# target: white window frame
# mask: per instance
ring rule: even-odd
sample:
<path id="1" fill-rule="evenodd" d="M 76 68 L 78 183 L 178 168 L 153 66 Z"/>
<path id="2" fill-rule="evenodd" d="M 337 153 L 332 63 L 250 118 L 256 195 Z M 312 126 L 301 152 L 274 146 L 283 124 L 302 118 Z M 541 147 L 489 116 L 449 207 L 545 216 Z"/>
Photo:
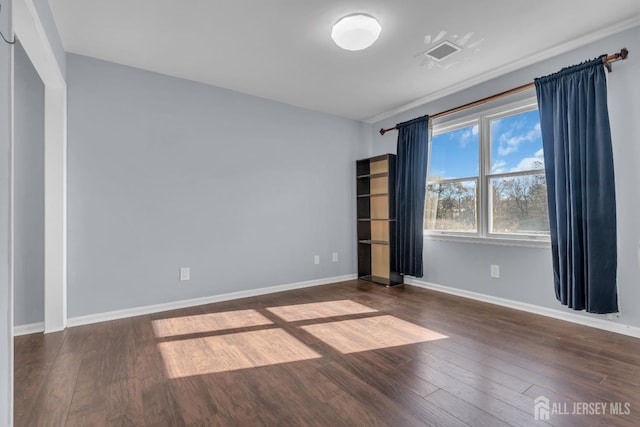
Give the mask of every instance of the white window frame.
<path id="1" fill-rule="evenodd" d="M 477 203 L 476 207 L 477 233 L 469 232 L 438 230 L 424 230 L 425 238 L 431 240 L 459 241 L 475 243 L 485 243 L 511 246 L 550 247 L 550 239 L 548 235 L 535 235 L 496 233 L 491 233 L 489 227 L 491 218 L 489 197 L 489 186 L 491 178 L 498 178 L 529 175 L 544 172 L 544 169 L 492 174 L 491 167 L 491 135 L 490 122 L 494 120 L 538 109 L 537 101 L 534 97 L 496 107 L 479 111 L 470 115 L 457 119 L 433 123 L 433 132 L 434 136 L 470 126 L 477 125 L 479 142 L 477 188 Z M 476 177 L 463 177 L 444 181 L 462 181 L 472 179 Z M 429 147 L 429 156 L 431 149 L 431 141 Z M 427 170 L 427 180 L 429 175 Z"/>

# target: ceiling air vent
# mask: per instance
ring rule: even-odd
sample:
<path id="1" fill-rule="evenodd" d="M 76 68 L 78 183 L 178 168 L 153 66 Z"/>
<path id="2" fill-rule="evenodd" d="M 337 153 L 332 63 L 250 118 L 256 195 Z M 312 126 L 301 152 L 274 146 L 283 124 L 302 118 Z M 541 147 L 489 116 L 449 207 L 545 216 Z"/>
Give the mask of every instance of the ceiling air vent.
<path id="1" fill-rule="evenodd" d="M 443 42 L 434 47 L 426 52 L 424 54 L 437 61 L 440 61 L 453 54 L 461 50 L 462 48 L 448 41 L 443 41 Z"/>

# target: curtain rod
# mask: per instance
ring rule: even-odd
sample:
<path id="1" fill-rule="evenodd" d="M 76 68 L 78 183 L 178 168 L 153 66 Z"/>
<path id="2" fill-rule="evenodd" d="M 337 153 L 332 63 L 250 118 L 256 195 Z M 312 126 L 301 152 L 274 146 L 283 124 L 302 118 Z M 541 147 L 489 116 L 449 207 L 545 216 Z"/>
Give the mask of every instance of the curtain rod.
<path id="1" fill-rule="evenodd" d="M 484 104 L 503 97 L 527 90 L 535 87 L 535 82 L 531 82 L 494 95 L 492 95 L 457 107 L 456 107 L 428 116 L 433 119 L 464 110 L 473 107 Z M 626 59 L 628 55 L 628 48 L 624 48 L 619 52 L 602 58 L 603 63 L 610 73 L 612 70 L 611 63 Z M 395 126 L 387 129 L 381 128 L 379 132 L 382 135 L 389 131 L 398 129 Z"/>

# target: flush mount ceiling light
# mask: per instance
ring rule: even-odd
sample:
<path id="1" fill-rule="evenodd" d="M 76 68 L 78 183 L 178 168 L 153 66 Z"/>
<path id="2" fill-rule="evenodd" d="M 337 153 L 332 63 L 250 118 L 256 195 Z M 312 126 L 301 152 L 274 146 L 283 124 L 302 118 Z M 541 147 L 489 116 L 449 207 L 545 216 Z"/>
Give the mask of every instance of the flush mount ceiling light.
<path id="1" fill-rule="evenodd" d="M 374 17 L 364 14 L 352 14 L 342 18 L 334 25 L 331 33 L 331 37 L 337 45 L 343 49 L 351 51 L 357 51 L 365 49 L 372 45 L 378 39 L 381 29 L 379 22 Z"/>

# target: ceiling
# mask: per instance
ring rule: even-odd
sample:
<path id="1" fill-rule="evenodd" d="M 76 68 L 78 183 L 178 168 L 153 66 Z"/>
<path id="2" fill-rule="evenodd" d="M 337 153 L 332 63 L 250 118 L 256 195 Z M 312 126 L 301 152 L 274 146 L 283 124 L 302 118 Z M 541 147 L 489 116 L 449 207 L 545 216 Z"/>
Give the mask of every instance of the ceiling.
<path id="1" fill-rule="evenodd" d="M 49 0 L 66 51 L 217 86 L 347 118 L 373 122 L 423 102 L 526 65 L 549 53 L 555 54 L 640 23 L 640 0 L 448 0 L 439 2 L 420 0 L 324 0 L 320 1 L 304 0 Z M 364 12 L 375 16 L 383 27 L 380 38 L 371 48 L 358 52 L 343 51 L 330 38 L 331 27 L 340 17 L 355 12 Z M 442 40 L 450 40 L 464 48 L 441 62 L 431 61 L 422 53 Z"/>

